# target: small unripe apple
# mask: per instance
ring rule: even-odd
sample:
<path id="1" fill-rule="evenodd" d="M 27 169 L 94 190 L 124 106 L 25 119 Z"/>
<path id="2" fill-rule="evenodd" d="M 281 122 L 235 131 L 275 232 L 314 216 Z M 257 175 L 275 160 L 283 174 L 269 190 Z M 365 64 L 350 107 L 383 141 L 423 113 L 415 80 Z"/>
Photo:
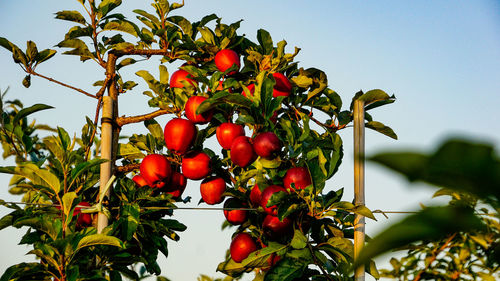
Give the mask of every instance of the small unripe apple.
<path id="1" fill-rule="evenodd" d="M 303 189 L 312 184 L 312 180 L 309 171 L 306 167 L 294 167 L 289 169 L 285 175 L 283 182 L 284 183 L 284 187 L 288 190 L 292 190 L 292 183 L 294 183 L 296 189 Z"/>
<path id="2" fill-rule="evenodd" d="M 205 178 L 211 172 L 210 163 L 210 157 L 206 153 L 199 151 L 192 151 L 184 156 L 182 160 L 182 172 L 186 178 L 194 180 L 199 180 Z"/>
<path id="3" fill-rule="evenodd" d="M 290 82 L 286 76 L 280 73 L 277 72 L 272 74 L 276 82 L 273 89 L 273 97 L 284 96 L 288 96 L 291 94 L 292 86 Z"/>
<path id="4" fill-rule="evenodd" d="M 212 118 L 214 112 L 211 110 L 205 112 L 201 114 L 196 114 L 196 110 L 197 110 L 201 103 L 207 99 L 207 97 L 199 96 L 191 96 L 187 101 L 185 105 L 185 116 L 191 121 L 196 124 L 205 124 L 209 122 Z"/>
<path id="5" fill-rule="evenodd" d="M 224 49 L 219 51 L 216 55 L 214 60 L 217 68 L 219 71 L 224 72 L 230 68 L 234 65 L 236 65 L 238 71 L 241 65 L 240 62 L 240 58 L 238 54 L 234 51 L 229 49 Z M 236 73 L 236 71 L 232 71 L 227 75 L 232 75 Z"/>
<path id="6" fill-rule="evenodd" d="M 191 76 L 190 73 L 185 70 L 181 69 L 179 69 L 172 74 L 170 78 L 170 87 L 173 88 L 183 88 L 184 86 L 183 82 L 181 81 L 185 81 L 195 87 L 199 84 L 198 83 L 197 81 L 187 76 Z"/>
<path id="7" fill-rule="evenodd" d="M 262 192 L 261 197 L 260 204 L 264 209 L 267 214 L 273 215 L 277 215 L 277 211 L 278 207 L 274 205 L 267 207 L 268 202 L 272 195 L 278 192 L 287 192 L 285 188 L 281 186 L 277 185 L 273 185 L 266 187 Z"/>
<path id="8" fill-rule="evenodd" d="M 236 165 L 241 167 L 245 167 L 251 164 L 256 160 L 257 156 L 250 141 L 251 141 L 251 138 L 244 136 L 239 136 L 233 140 L 231 147 L 230 154 L 231 161 Z"/>
<path id="9" fill-rule="evenodd" d="M 256 136 L 253 141 L 253 146 L 255 153 L 261 157 L 268 159 L 272 159 L 276 157 L 280 151 L 282 146 L 280 141 L 276 134 L 272 132 L 263 132 Z"/>
<path id="10" fill-rule="evenodd" d="M 226 184 L 224 180 L 220 177 L 210 177 L 203 180 L 200 185 L 200 190 L 201 196 L 204 202 L 210 205 L 213 205 L 221 203 L 225 197 L 222 196 L 226 189 Z"/>
<path id="11" fill-rule="evenodd" d="M 239 263 L 249 256 L 249 254 L 257 250 L 257 245 L 254 239 L 247 233 L 242 232 L 236 235 L 233 239 L 230 246 L 230 251 L 231 257 L 235 262 Z"/>
<path id="12" fill-rule="evenodd" d="M 226 219 L 230 224 L 235 225 L 240 225 L 244 223 L 246 221 L 248 212 L 247 210 L 224 210 L 223 212 Z M 240 200 L 236 198 L 230 198 L 224 202 L 224 208 L 247 208 L 246 204 Z"/>
<path id="13" fill-rule="evenodd" d="M 166 185 L 163 190 L 167 193 L 172 195 L 175 198 L 181 197 L 181 196 L 185 189 L 187 184 L 187 180 L 185 176 L 181 173 L 174 171 L 171 176 L 169 181 Z"/>
<path id="14" fill-rule="evenodd" d="M 132 179 L 135 183 L 137 187 L 141 187 L 149 185 L 148 184 L 144 178 L 139 174 L 132 177 Z"/>
<path id="15" fill-rule="evenodd" d="M 219 143 L 222 147 L 224 149 L 229 150 L 235 138 L 240 136 L 244 136 L 245 132 L 243 126 L 236 124 L 228 122 L 219 125 L 216 130 L 216 136 Z"/>
<path id="16" fill-rule="evenodd" d="M 293 226 L 292 221 L 287 217 L 280 221 L 278 217 L 271 215 L 267 215 L 264 220 L 262 226 L 263 231 L 270 240 L 276 240 L 282 237 L 285 237 L 289 235 L 293 232 Z"/>
<path id="17" fill-rule="evenodd" d="M 178 118 L 174 118 L 169 121 L 165 126 L 164 131 L 164 136 L 166 147 L 171 151 L 177 154 L 184 154 L 190 148 L 194 141 L 196 137 L 197 131 L 196 127 L 193 122 L 187 119 Z"/>
<path id="18" fill-rule="evenodd" d="M 168 180 L 172 172 L 170 163 L 165 156 L 158 154 L 150 154 L 145 157 L 142 161 L 139 168 L 140 174 L 150 187 L 161 188 L 165 185 L 165 180 Z"/>

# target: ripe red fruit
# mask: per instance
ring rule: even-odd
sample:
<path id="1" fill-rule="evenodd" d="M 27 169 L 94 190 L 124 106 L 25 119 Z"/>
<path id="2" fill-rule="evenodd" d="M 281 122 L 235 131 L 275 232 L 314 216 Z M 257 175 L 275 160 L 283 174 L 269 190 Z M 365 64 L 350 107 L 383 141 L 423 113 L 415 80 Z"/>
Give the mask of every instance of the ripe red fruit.
<path id="1" fill-rule="evenodd" d="M 312 184 L 312 180 L 309 171 L 306 167 L 294 167 L 289 169 L 285 175 L 284 180 L 283 180 L 285 188 L 290 191 L 292 188 L 291 184 L 294 183 L 296 189 L 303 189 Z"/>
<path id="2" fill-rule="evenodd" d="M 218 204 L 222 202 L 224 198 L 222 195 L 226 189 L 226 184 L 224 180 L 220 177 L 211 177 L 203 180 L 200 185 L 200 190 L 201 196 L 205 203 L 212 205 Z"/>
<path id="3" fill-rule="evenodd" d="M 224 72 L 235 64 L 236 64 L 238 71 L 241 65 L 240 62 L 240 58 L 238 54 L 234 51 L 229 49 L 223 49 L 217 53 L 214 60 L 217 67 L 219 71 Z M 232 71 L 227 75 L 232 75 L 236 73 L 236 71 Z"/>
<path id="4" fill-rule="evenodd" d="M 164 130 L 164 136 L 166 147 L 173 152 L 179 154 L 183 154 L 190 148 L 196 137 L 197 132 L 196 127 L 193 122 L 189 120 L 180 118 L 175 118 L 166 123 Z"/>
<path id="5" fill-rule="evenodd" d="M 190 73 L 185 70 L 181 69 L 179 69 L 172 74 L 170 78 L 170 87 L 173 88 L 183 88 L 184 86 L 183 82 L 181 81 L 186 81 L 194 87 L 198 85 L 197 81 L 191 78 L 188 78 L 188 74 L 190 77 Z"/>
<path id="6" fill-rule="evenodd" d="M 253 141 L 253 147 L 256 154 L 262 157 L 267 159 L 271 159 L 275 158 L 281 149 L 281 143 L 279 139 L 274 132 L 263 132 L 256 136 Z"/>
<path id="7" fill-rule="evenodd" d="M 158 154 L 150 154 L 145 157 L 142 161 L 139 168 L 140 170 L 140 174 L 150 187 L 161 188 L 165 185 L 165 180 L 168 180 L 172 172 L 170 163 L 165 156 Z"/>
<path id="8" fill-rule="evenodd" d="M 253 205 L 258 206 L 260 205 L 262 191 L 260 189 L 256 183 L 251 190 L 250 197 L 250 201 L 251 201 Z"/>
<path id="9" fill-rule="evenodd" d="M 201 103 L 207 99 L 207 97 L 199 96 L 191 96 L 187 101 L 185 105 L 185 116 L 191 121 L 196 124 L 203 124 L 208 123 L 211 119 L 213 115 L 213 110 L 210 110 L 205 112 L 201 114 L 196 114 L 196 110 L 197 110 Z"/>
<path id="10" fill-rule="evenodd" d="M 91 205 L 87 202 L 80 202 L 75 208 L 73 212 L 73 217 L 77 215 L 77 226 L 80 227 L 84 227 L 91 226 L 93 221 L 93 218 L 91 213 L 83 213 L 81 212 L 82 208 L 85 209 L 85 207 L 90 207 Z"/>
<path id="11" fill-rule="evenodd" d="M 292 233 L 293 229 L 292 221 L 287 217 L 280 221 L 278 217 L 271 215 L 267 215 L 263 221 L 262 228 L 267 237 L 271 240 L 276 240 L 282 237 L 288 236 Z"/>
<path id="12" fill-rule="evenodd" d="M 254 150 L 252 145 L 250 142 L 251 138 L 244 136 L 239 136 L 234 139 L 231 146 L 230 156 L 233 163 L 241 167 L 245 167 L 249 165 L 255 161 L 257 157 L 257 155 Z"/>
<path id="13" fill-rule="evenodd" d="M 175 199 L 181 196 L 185 189 L 187 184 L 187 180 L 185 176 L 181 173 L 174 171 L 172 174 L 168 183 L 163 190 L 167 193 L 172 195 Z"/>
<path id="14" fill-rule="evenodd" d="M 185 155 L 182 160 L 182 172 L 186 178 L 194 180 L 198 180 L 206 177 L 211 171 L 210 166 L 210 157 L 206 153 L 199 151 L 194 151 Z"/>
<path id="15" fill-rule="evenodd" d="M 223 123 L 218 126 L 216 130 L 216 136 L 219 143 L 222 147 L 222 148 L 227 150 L 230 149 L 234 139 L 237 137 L 246 135 L 243 126 L 236 124 L 228 122 L 227 123 Z"/>
<path id="16" fill-rule="evenodd" d="M 131 179 L 135 182 L 136 186 L 141 187 L 148 185 L 145 179 L 139 174 L 137 175 L 136 175 Z"/>
<path id="17" fill-rule="evenodd" d="M 280 73 L 277 72 L 272 74 L 276 82 L 274 86 L 273 93 L 273 97 L 284 96 L 288 96 L 291 94 L 292 86 L 290 82 L 286 76 Z"/>
<path id="18" fill-rule="evenodd" d="M 238 225 L 242 224 L 246 221 L 248 212 L 247 210 L 224 210 L 223 213 L 229 223 L 233 225 Z M 236 198 L 230 198 L 224 202 L 224 208 L 246 208 L 247 206 L 245 203 L 240 200 Z"/>
<path id="19" fill-rule="evenodd" d="M 248 89 L 251 95 L 253 96 L 253 94 L 255 91 L 255 84 L 251 84 L 247 86 Z M 244 89 L 242 92 L 242 95 L 246 97 L 246 94 Z"/>
<path id="20" fill-rule="evenodd" d="M 257 245 L 254 239 L 247 233 L 238 233 L 233 239 L 230 246 L 230 251 L 231 257 L 235 262 L 239 263 L 249 256 L 249 254 L 257 250 Z"/>
<path id="21" fill-rule="evenodd" d="M 277 210 L 278 206 L 274 205 L 267 207 L 267 204 L 270 198 L 274 193 L 281 192 L 286 192 L 286 189 L 281 186 L 277 185 L 273 185 L 266 187 L 262 192 L 261 197 L 260 204 L 264 209 L 267 214 L 273 215 L 277 215 Z"/>

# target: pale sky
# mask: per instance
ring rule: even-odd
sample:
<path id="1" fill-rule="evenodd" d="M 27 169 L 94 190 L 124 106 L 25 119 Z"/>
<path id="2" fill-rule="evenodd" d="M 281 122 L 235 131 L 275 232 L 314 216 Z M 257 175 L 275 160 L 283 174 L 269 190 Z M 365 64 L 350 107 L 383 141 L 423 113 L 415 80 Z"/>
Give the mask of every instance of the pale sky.
<path id="1" fill-rule="evenodd" d="M 274 1 L 186 0 L 185 6 L 177 12 L 192 21 L 199 20 L 204 15 L 215 13 L 227 24 L 244 18 L 239 31 L 255 41 L 256 30 L 263 28 L 270 32 L 275 43 L 283 39 L 288 42 L 287 52 L 292 52 L 295 46 L 302 49 L 297 59 L 303 68 L 314 67 L 324 70 L 328 76 L 329 87 L 338 92 L 347 107 L 354 92 L 379 88 L 398 97 L 395 103 L 372 112 L 374 119 L 392 127 L 399 137 L 397 142 L 367 129 L 366 150 L 368 155 L 385 149 L 398 150 L 409 148 L 427 150 L 435 148 L 439 142 L 450 136 L 462 136 L 488 142 L 500 148 L 500 131 L 498 107 L 500 103 L 500 1 Z M 232 230 L 219 231 L 224 216 L 219 211 L 177 211 L 174 217 L 189 226 L 179 242 L 169 242 L 169 259 L 160 258 L 162 274 L 173 280 L 194 280 L 201 273 L 211 276 L 223 276 L 214 271 L 229 247 Z M 56 107 L 34 115 L 38 122 L 66 128 L 71 133 L 80 134 L 85 115 L 93 117 L 94 100 L 70 90 L 33 77 L 31 89 L 26 89 L 20 84 L 25 74 L 12 61 L 10 53 L 2 48 L 0 52 L 0 90 L 10 89 L 7 99 L 19 98 L 26 105 L 45 103 Z M 80 10 L 78 2 L 65 0 L 0 0 L 0 37 L 5 37 L 24 49 L 27 40 L 36 41 L 38 49 L 51 48 L 60 41 L 71 24 L 53 19 L 55 12 L 62 10 Z M 398 176 L 372 164 L 367 164 L 366 194 L 367 206 L 373 210 L 416 210 L 421 202 L 429 203 L 433 190 L 420 185 L 409 185 Z M 93 92 L 98 91 L 90 84 L 103 78 L 103 70 L 91 62 L 82 63 L 75 57 L 58 55 L 37 69 L 41 73 Z M 147 98 L 141 94 L 144 83 L 132 73 L 140 69 L 150 69 L 156 76 L 158 61 L 154 58 L 122 74 L 142 84 L 120 100 L 120 114 L 133 115 L 151 111 L 146 104 Z M 17 245 L 24 230 L 9 230 L 0 231 L 0 273 L 12 264 L 30 260 L 31 256 L 24 256 L 28 249 Z M 352 132 L 348 129 L 341 132 L 345 153 L 343 164 L 337 175 L 327 185 L 326 191 L 342 187 L 346 190 L 344 200 L 351 201 L 353 180 L 352 163 Z M 373 235 L 389 223 L 397 221 L 401 216 L 393 215 L 388 221 L 381 216 L 378 222 L 368 221 L 367 232 Z M 199 182 L 190 182 L 184 195 L 194 198 L 187 206 L 195 206 L 199 199 Z M 136 8 L 149 9 L 148 1 L 129 1 L 118 10 L 125 13 Z M 0 199 L 20 200 L 7 193 L 8 176 L 0 174 Z M 123 135 L 146 131 L 143 127 L 137 126 L 124 129 Z M 156 120 L 164 125 L 169 118 L 162 117 Z M 0 206 L 0 215 L 5 215 L 8 210 Z M 166 65 L 171 73 L 175 67 Z M 12 164 L 2 159 L 2 165 Z"/>

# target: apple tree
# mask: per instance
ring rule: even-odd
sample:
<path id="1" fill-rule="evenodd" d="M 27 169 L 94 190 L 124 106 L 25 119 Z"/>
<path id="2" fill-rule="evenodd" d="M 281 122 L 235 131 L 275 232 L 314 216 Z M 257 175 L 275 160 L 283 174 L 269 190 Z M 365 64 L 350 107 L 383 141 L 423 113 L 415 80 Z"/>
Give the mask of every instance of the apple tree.
<path id="1" fill-rule="evenodd" d="M 352 280 L 354 213 L 375 219 L 368 208 L 342 200 L 343 189 L 335 190 L 325 185 L 337 172 L 343 156 L 343 142 L 338 132 L 351 126 L 353 119 L 353 101 L 364 100 L 365 111 L 394 102 L 395 98 L 378 89 L 356 93 L 346 108 L 340 96 L 328 86 L 327 74 L 316 68 L 301 68 L 295 59 L 301 49 L 286 53 L 286 41 L 275 42 L 267 31 L 260 29 L 255 42 L 237 32 L 241 22 L 226 24 L 214 13 L 192 22 L 177 13 L 183 5 L 162 0 L 154 0 L 149 10 L 135 9 L 136 20 L 132 20 L 115 11 L 122 0 L 78 0 L 82 6 L 81 11 L 59 11 L 55 18 L 74 23 L 57 47 L 85 62 L 92 61 L 104 69 L 106 76 L 92 84 L 100 88 L 93 94 L 40 74 L 37 67 L 57 53 L 51 49 L 39 50 L 34 42 L 28 41 L 25 51 L 5 38 L 0 38 L 0 45 L 12 53 L 14 61 L 27 73 L 22 85 L 30 87 L 32 77 L 49 80 L 97 100 L 95 118 L 86 117 L 80 136 L 72 138 L 62 127 L 51 128 L 28 121 L 30 114 L 51 108 L 43 103 L 25 107 L 17 100 L 3 100 L 1 137 L 5 157 L 14 156 L 16 166 L 2 167 L 0 172 L 12 174 L 11 193 L 23 195 L 24 205 L 1 202 L 13 211 L 0 220 L 0 229 L 10 226 L 29 229 L 20 242 L 32 246 L 38 262 L 12 265 L 0 280 L 29 280 L 35 276 L 44 280 L 120 280 L 125 277 L 137 280 L 142 277 L 132 267 L 140 263 L 149 274 L 161 274 L 156 261 L 159 253 L 168 255 L 167 239 L 176 241 L 186 226 L 172 218 L 175 207 L 190 200 L 182 195 L 187 181 L 200 181 L 202 204 L 224 204 L 227 221 L 223 226 L 234 228 L 233 242 L 228 241 L 228 258 L 220 263 L 216 270 L 237 278 L 247 272 L 256 271 L 256 280 Z M 154 111 L 135 116 L 117 116 L 119 97 L 125 93 L 136 94 L 134 88 L 142 82 L 149 88 L 143 92 Z M 398 138 L 392 130 L 365 113 L 366 126 L 390 137 Z M 110 160 L 100 157 L 104 152 L 104 124 L 112 124 L 113 132 Z M 121 127 L 142 122 L 148 132 L 119 138 Z M 161 58 L 157 73 L 151 73 L 140 67 L 154 57 Z M 107 182 L 101 182 L 99 167 L 111 163 L 113 175 Z M 110 117 L 99 114 L 108 96 L 115 111 Z M 135 77 L 124 77 L 119 69 L 136 67 Z M 99 231 L 97 214 L 105 215 L 109 224 Z M 374 262 L 368 261 L 367 272 L 378 278 Z M 221 147 L 203 146 L 209 138 L 216 138 Z M 162 114 L 171 117 L 166 124 L 160 124 L 154 119 Z M 39 134 L 39 130 L 49 130 L 48 136 Z"/>

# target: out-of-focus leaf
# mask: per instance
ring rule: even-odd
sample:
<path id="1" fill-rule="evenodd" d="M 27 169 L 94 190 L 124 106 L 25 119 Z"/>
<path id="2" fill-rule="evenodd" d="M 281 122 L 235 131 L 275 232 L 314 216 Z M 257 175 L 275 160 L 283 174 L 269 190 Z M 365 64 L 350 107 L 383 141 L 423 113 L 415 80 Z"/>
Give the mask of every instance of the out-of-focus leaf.
<path id="1" fill-rule="evenodd" d="M 457 139 L 450 139 L 443 144 L 432 154 L 426 154 L 411 152 L 397 152 L 381 153 L 369 158 L 369 160 L 376 162 L 402 174 L 410 181 L 422 181 L 436 186 L 448 188 L 452 190 L 469 192 L 485 199 L 490 199 L 498 202 L 500 198 L 500 162 L 494 154 L 494 150 L 492 146 L 486 144 L 474 143 Z"/>
<path id="2" fill-rule="evenodd" d="M 307 245 L 307 238 L 300 230 L 296 229 L 290 245 L 295 249 L 302 249 L 306 247 Z"/>
<path id="3" fill-rule="evenodd" d="M 454 207 L 435 207 L 425 209 L 413 215 L 407 217 L 401 221 L 389 227 L 380 233 L 369 242 L 363 249 L 355 264 L 354 269 L 357 265 L 367 263 L 373 258 L 388 251 L 404 246 L 417 241 L 441 239 L 452 233 L 463 231 L 468 231 L 483 230 L 485 227 L 481 220 L 475 215 L 471 209 Z"/>

